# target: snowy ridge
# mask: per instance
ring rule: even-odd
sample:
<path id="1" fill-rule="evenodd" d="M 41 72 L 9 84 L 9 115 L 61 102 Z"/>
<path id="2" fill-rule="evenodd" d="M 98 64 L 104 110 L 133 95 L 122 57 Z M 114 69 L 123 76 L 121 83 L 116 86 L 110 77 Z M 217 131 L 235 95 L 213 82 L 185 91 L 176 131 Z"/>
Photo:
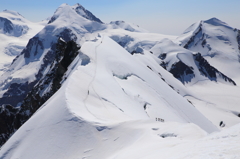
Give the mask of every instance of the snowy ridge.
<path id="1" fill-rule="evenodd" d="M 44 29 L 28 41 L 30 42 L 27 45 L 23 50 L 20 55 L 17 56 L 9 67 L 4 73 L 0 79 L 1 82 L 0 87 L 1 87 L 0 100 L 1 105 L 5 104 L 9 104 L 14 107 L 18 106 L 22 109 L 16 114 L 17 120 L 13 121 L 11 116 L 4 125 L 13 125 L 9 130 L 1 132 L 1 143 L 5 143 L 6 136 L 9 136 L 25 122 L 41 105 L 43 103 L 59 88 L 58 82 L 53 84 L 50 82 L 50 84 L 46 86 L 45 82 L 54 81 L 54 74 L 59 70 L 53 69 L 64 56 L 59 56 L 57 60 L 56 47 L 59 38 L 66 42 L 74 41 L 81 45 L 83 43 L 88 39 L 86 34 L 105 29 L 108 26 L 97 22 L 89 20 L 82 16 L 75 10 L 77 5 L 71 6 L 63 4 L 56 11 L 52 18 L 57 17 L 53 22 L 44 27 Z M 49 74 L 51 78 L 46 78 Z M 94 35 L 90 37 L 96 38 Z M 34 103 L 34 107 L 30 105 Z M 46 87 L 45 90 L 41 89 Z M 40 101 L 35 101 L 36 99 Z"/>
<path id="2" fill-rule="evenodd" d="M 145 29 L 141 28 L 137 25 L 133 24 L 123 21 L 112 21 L 111 23 L 110 21 L 110 26 L 114 29 L 122 28 L 122 29 L 132 32 L 150 32 L 146 30 Z"/>
<path id="3" fill-rule="evenodd" d="M 0 157 L 5 159 L 16 158 L 30 159 L 35 158 L 83 158 L 124 159 L 129 158 L 136 159 L 143 158 L 147 159 L 168 158 L 240 158 L 239 142 L 240 136 L 239 126 L 240 120 L 240 110 L 239 106 L 240 98 L 239 75 L 235 74 L 239 67 L 240 31 L 215 18 L 195 23 L 190 27 L 179 37 L 150 33 L 136 25 L 122 21 L 114 21 L 109 24 L 105 24 L 89 11 L 79 4 L 72 6 L 63 3 L 50 19 L 48 24 L 44 21 L 36 24 L 29 22 L 16 12 L 6 11 L 4 18 L 17 24 L 26 24 L 29 28 L 28 32 L 19 37 L 0 34 L 0 38 L 9 38 L 12 43 L 4 43 L 0 48 L 6 48 L 9 52 L 4 53 L 9 56 L 17 56 L 11 64 L 6 65 L 0 80 L 0 144 L 3 145 L 0 150 Z M 23 40 L 30 39 L 26 47 L 16 44 L 13 39 Z M 38 33 L 31 30 L 38 26 L 44 28 Z M 228 65 L 228 70 L 224 69 L 222 65 Z"/>
<path id="4" fill-rule="evenodd" d="M 162 123 L 156 122 L 155 117 L 163 118 L 168 126 L 175 125 L 170 121 L 175 121 L 183 123 L 193 122 L 198 124 L 209 132 L 216 131 L 216 128 L 190 104 L 179 95 L 160 79 L 156 81 L 156 75 L 117 44 L 107 37 L 104 37 L 96 42 L 88 42 L 83 45 L 81 49 L 82 53 L 88 56 L 92 60 L 86 65 L 82 65 L 81 58 L 72 65 L 73 69 L 64 83 L 57 93 L 50 98 L 37 112 L 33 117 L 20 128 L 2 148 L 1 153 L 1 157 L 7 158 L 17 156 L 24 158 L 31 158 L 33 154 L 40 158 L 48 158 L 85 157 L 87 154 L 93 157 L 99 152 L 110 148 L 111 151 L 97 154 L 104 158 L 113 157 L 121 146 L 129 146 L 142 137 L 145 131 L 149 130 Z M 139 121 L 141 123 L 149 123 L 148 128 L 140 126 L 137 130 L 130 125 L 138 125 Z M 125 79 L 120 79 L 112 74 L 122 75 L 135 74 Z M 199 128 L 193 125 L 186 124 L 186 126 L 193 131 L 199 130 Z M 39 122 L 36 127 L 34 123 L 41 118 L 44 113 L 46 117 Z M 118 70 L 122 65 L 129 69 Z M 62 147 L 52 146 L 51 151 L 48 147 L 53 144 Z M 30 141 L 40 143 L 33 146 Z M 32 153 L 22 153 L 27 150 Z M 148 103 L 144 109 L 144 103 Z M 101 147 L 102 143 L 107 146 Z M 52 127 L 50 132 L 48 126 Z M 112 146 L 113 142 L 118 143 Z M 201 135 L 206 134 L 201 131 Z M 147 136 L 151 137 L 149 132 Z M 125 130 L 123 135 L 121 132 Z M 163 111 L 156 111 L 159 109 Z M 41 151 L 36 152 L 37 149 Z"/>
<path id="5" fill-rule="evenodd" d="M 99 22 L 99 23 L 103 23 L 100 19 L 94 16 L 90 11 L 86 10 L 83 6 L 78 3 L 72 7 L 77 13 L 83 17 L 92 21 Z"/>
<path id="6" fill-rule="evenodd" d="M 1 144 L 5 142 L 7 137 L 12 136 L 10 135 L 19 128 L 40 106 L 39 104 L 46 101 L 57 89 L 59 87 L 57 83 L 57 88 L 50 88 L 56 86 L 50 84 L 48 91 L 44 93 L 49 94 L 39 102 L 34 101 L 36 106 L 32 107 L 31 105 L 29 110 L 28 104 L 26 107 L 22 107 L 26 98 L 26 102 L 33 97 L 33 99 L 38 99 L 42 96 L 34 95 L 32 96 L 31 92 L 38 89 L 33 89 L 36 84 L 42 79 L 47 79 L 46 75 L 49 75 L 54 67 L 57 66 L 59 61 L 65 56 L 56 54 L 57 49 L 57 45 L 59 38 L 63 39 L 66 42 L 73 41 L 79 44 L 81 40 L 85 41 L 84 36 L 87 33 L 92 31 L 96 29 L 102 29 L 105 27 L 100 23 L 91 21 L 81 16 L 70 6 L 66 5 L 62 5 L 56 12 L 52 17 L 58 17 L 55 21 L 45 26 L 40 32 L 30 39 L 27 45 L 23 50 L 20 55 L 15 58 L 12 63 L 0 78 L 0 90 L 1 88 L 0 97 L 0 105 L 8 104 L 12 106 L 21 108 L 14 118 L 19 119 L 14 121 L 13 121 L 11 117 L 1 120 L 5 120 L 4 125 L 12 125 L 10 129 L 2 130 L 0 134 Z M 45 81 L 52 81 L 54 77 L 52 75 L 51 79 Z M 39 87 L 47 87 L 42 85 Z M 27 103 L 32 104 L 31 101 Z M 1 115 L 2 118 L 5 115 Z"/>
<path id="7" fill-rule="evenodd" d="M 16 83 L 20 84 L 25 83 L 34 85 L 34 83 L 44 76 L 45 69 L 47 68 L 47 65 L 51 64 L 54 59 L 49 56 L 54 53 L 55 48 L 54 44 L 58 41 L 58 37 L 62 37 L 66 41 L 75 40 L 73 41 L 81 40 L 85 33 L 101 28 L 101 24 L 99 23 L 90 21 L 77 14 L 75 10 L 73 10 L 71 6 L 66 5 L 62 5 L 56 12 L 54 16 L 59 18 L 50 24 L 49 24 L 40 32 L 31 39 L 26 47 L 22 52 L 13 62 L 7 71 L 3 75 L 1 78 L 2 84 L 1 83 L 2 90 L 6 90 L 11 84 Z M 4 95 L 2 93 L 2 98 Z M 25 91 L 22 92 L 25 93 Z"/>

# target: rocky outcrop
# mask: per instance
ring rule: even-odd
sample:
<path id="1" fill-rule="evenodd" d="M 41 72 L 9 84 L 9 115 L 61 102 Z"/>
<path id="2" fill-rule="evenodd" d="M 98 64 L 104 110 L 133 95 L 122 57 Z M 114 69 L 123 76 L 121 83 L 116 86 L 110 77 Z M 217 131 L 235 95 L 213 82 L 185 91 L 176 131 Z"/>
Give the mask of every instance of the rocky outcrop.
<path id="1" fill-rule="evenodd" d="M 6 35 L 18 37 L 24 34 L 26 34 L 29 29 L 30 28 L 26 25 L 13 24 L 12 21 L 9 20 L 9 19 L 2 17 L 0 17 L 0 33 L 6 34 Z"/>
<path id="2" fill-rule="evenodd" d="M 81 48 L 72 40 L 67 42 L 65 42 L 59 39 L 58 42 L 52 47 L 55 47 L 54 53 L 55 57 L 52 58 L 56 60 L 51 61 L 51 67 L 46 76 L 37 82 L 33 82 L 35 83 L 29 91 L 25 91 L 27 94 L 25 98 L 21 101 L 21 98 L 19 97 L 20 104 L 18 108 L 14 107 L 8 103 L 8 105 L 4 104 L 0 107 L 0 121 L 1 125 L 0 138 L 0 145 L 4 144 L 11 135 L 22 125 L 37 111 L 39 107 L 49 99 L 61 86 L 61 82 L 64 74 L 67 70 L 68 67 L 78 54 L 78 50 Z"/>
<path id="3" fill-rule="evenodd" d="M 9 20 L 5 18 L 1 17 L 0 18 L 0 26 L 1 26 L 0 30 L 5 34 L 11 34 L 11 33 L 13 30 L 13 23 Z"/>
<path id="4" fill-rule="evenodd" d="M 183 83 L 184 84 L 190 82 L 191 82 L 192 78 L 196 77 L 195 76 L 194 73 L 193 68 L 188 66 L 184 63 L 181 61 L 178 62 L 172 65 L 171 69 L 168 71 L 173 74 L 173 76 Z"/>
<path id="5" fill-rule="evenodd" d="M 201 74 L 208 78 L 209 80 L 213 81 L 217 81 L 217 78 L 221 78 L 227 82 L 232 83 L 230 84 L 236 85 L 236 84 L 233 80 L 222 73 L 208 63 L 207 60 L 204 59 L 200 53 L 198 53 L 193 55 L 195 62 L 198 67 L 199 70 Z"/>

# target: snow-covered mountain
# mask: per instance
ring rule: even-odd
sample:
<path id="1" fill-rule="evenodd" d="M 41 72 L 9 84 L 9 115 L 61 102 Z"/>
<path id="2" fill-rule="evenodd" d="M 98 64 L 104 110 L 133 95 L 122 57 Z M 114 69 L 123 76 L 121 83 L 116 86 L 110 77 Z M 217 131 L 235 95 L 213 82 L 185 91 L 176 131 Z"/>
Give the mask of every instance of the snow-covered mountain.
<path id="1" fill-rule="evenodd" d="M 30 39 L 28 43 L 4 72 L 0 79 L 0 121 L 1 125 L 0 134 L 0 141 L 2 146 L 0 150 L 0 158 L 99 158 L 157 158 L 161 157 L 168 158 L 205 158 L 210 156 L 216 159 L 220 155 L 224 158 L 236 158 L 240 156 L 239 152 L 238 141 L 240 137 L 239 125 L 240 119 L 240 109 L 236 106 L 240 101 L 240 88 L 237 84 L 238 76 L 233 77 L 226 74 L 213 61 L 220 61 L 227 57 L 230 62 L 230 57 L 223 53 L 218 56 L 210 56 L 211 52 L 204 52 L 198 44 L 200 34 L 197 30 L 203 26 L 205 31 L 204 35 L 210 35 L 206 42 L 211 49 L 223 42 L 214 40 L 221 29 L 225 31 L 230 28 L 227 36 L 231 37 L 231 44 L 238 43 L 240 36 L 236 34 L 235 42 L 230 33 L 238 31 L 215 19 L 200 22 L 192 26 L 183 35 L 179 37 L 150 33 L 136 25 L 122 21 L 116 21 L 106 24 L 79 4 L 72 6 L 63 3 L 56 11 L 44 28 Z M 33 24 L 26 22 L 30 28 L 27 33 L 16 38 L 21 38 L 29 33 Z M 232 67 L 236 70 L 238 64 L 234 60 Z M 227 128 L 222 132 L 216 131 Z M 226 143 L 222 147 L 221 142 Z M 2 34 L 9 37 L 13 36 Z"/>
<path id="2" fill-rule="evenodd" d="M 0 14 L 0 33 L 12 36 L 18 37 L 22 35 L 27 33 L 29 29 L 30 28 L 26 25 L 26 21 L 24 17 L 23 17 L 18 13 L 13 11 L 5 10 Z"/>
<path id="3" fill-rule="evenodd" d="M 162 60 L 161 65 L 164 68 L 174 75 L 174 77 L 181 81 L 184 84 L 189 83 L 193 84 L 199 81 L 207 80 L 207 79 L 212 81 L 219 82 L 225 82 L 229 83 L 233 85 L 237 84 L 231 79 L 220 72 L 206 61 L 200 53 L 195 53 L 179 46 L 168 39 L 164 39 L 151 48 L 150 51 L 152 53 L 156 56 Z"/>
<path id="4" fill-rule="evenodd" d="M 13 136 L 4 146 L 2 150 L 2 156 L 6 157 L 10 156 L 13 157 L 19 155 L 23 158 L 31 158 L 33 153 L 22 153 L 27 150 L 31 152 L 35 149 L 43 150 L 48 145 L 60 143 L 64 142 L 66 144 L 60 146 L 65 150 L 63 154 L 68 154 L 74 157 L 78 156 L 83 157 L 85 156 L 83 152 L 74 150 L 81 149 L 84 151 L 90 150 L 98 152 L 102 149 L 96 145 L 105 144 L 111 145 L 113 137 L 116 142 L 125 142 L 126 139 L 121 139 L 121 134 L 118 141 L 118 134 L 110 134 L 116 132 L 112 130 L 127 126 L 123 123 L 130 123 L 140 121 L 144 121 L 152 123 L 167 122 L 194 123 L 198 125 L 208 132 L 212 132 L 218 129 L 201 114 L 188 102 L 167 85 L 160 76 L 130 54 L 120 46 L 108 37 L 103 37 L 95 42 L 86 42 L 81 48 L 79 55 L 68 68 L 68 72 L 65 74 L 66 80 L 63 85 L 56 94 L 51 97 L 23 127 L 17 132 Z M 61 149 L 55 147 L 47 152 L 37 155 L 40 158 L 57 158 L 61 156 L 63 152 L 59 153 Z M 84 136 L 80 135 L 75 144 L 71 144 L 78 132 L 88 133 L 89 137 L 84 140 L 84 142 L 80 142 Z M 130 134 L 135 135 L 134 128 L 129 128 Z M 32 124 L 39 121 L 36 129 Z M 52 136 L 56 131 L 60 133 L 52 138 Z M 40 145 L 33 146 L 32 140 Z M 47 131 L 52 124 L 53 131 Z M 102 156 L 114 155 L 108 152 Z M 41 130 L 37 138 L 33 137 Z M 43 114 L 45 119 L 39 120 Z M 13 149 L 14 142 L 18 144 Z M 130 138 L 130 142 L 137 139 Z M 67 137 L 68 139 L 63 138 L 62 135 Z M 121 145 L 118 144 L 114 149 Z M 18 150 L 19 154 L 14 153 Z M 90 59 L 86 62 L 86 58 Z M 161 71 L 166 72 L 162 68 Z M 65 149 L 65 146 L 70 147 Z M 138 135 L 134 137 L 138 138 Z"/>
<path id="5" fill-rule="evenodd" d="M 215 67 L 220 71 L 237 82 L 238 84 L 238 79 L 239 75 L 234 72 L 239 72 L 240 68 L 239 62 L 240 56 L 240 51 L 239 30 L 231 27 L 227 24 L 216 18 L 212 18 L 204 21 L 200 21 L 190 26 L 177 40 L 180 45 L 189 50 L 201 53 L 201 55 L 207 59 L 209 63 Z"/>
<path id="6" fill-rule="evenodd" d="M 240 77 L 238 73 L 240 69 L 239 56 L 239 30 L 235 29 L 223 22 L 216 18 L 213 18 L 208 20 L 198 22 L 189 27 L 183 34 L 174 41 L 181 46 L 195 53 L 198 57 L 202 57 L 206 60 L 201 60 L 208 63 L 208 66 L 206 65 L 208 69 L 210 68 L 210 72 L 216 72 L 216 70 L 221 73 L 220 77 L 228 81 L 234 81 L 236 84 L 236 86 L 227 85 L 221 82 L 211 82 L 211 83 L 207 80 L 200 80 L 196 83 L 187 86 L 187 89 L 193 93 L 184 97 L 191 101 L 196 108 L 200 111 L 210 120 L 217 125 L 221 126 L 223 122 L 223 126 L 231 126 L 236 124 L 240 122 L 240 110 L 239 106 L 240 98 L 239 99 L 240 89 L 239 85 Z M 232 80 L 227 80 L 224 76 L 229 77 L 227 78 Z M 207 69 L 203 69 L 203 71 L 207 71 Z M 214 68 L 213 70 L 209 65 Z M 205 75 L 204 73 L 201 74 Z"/>
<path id="7" fill-rule="evenodd" d="M 0 12 L 0 38 L 1 42 L 0 47 L 0 74 L 2 74 L 7 68 L 11 63 L 14 58 L 18 55 L 19 55 L 26 45 L 29 39 L 31 38 L 44 27 L 45 23 L 34 23 L 27 20 L 22 16 L 18 13 L 14 11 L 5 10 L 2 12 Z"/>
<path id="8" fill-rule="evenodd" d="M 137 25 L 123 21 L 112 21 L 111 23 L 110 21 L 110 25 L 113 29 L 117 29 L 119 28 L 132 32 L 148 32 L 148 31 L 142 28 L 141 28 Z"/>
<path id="9" fill-rule="evenodd" d="M 57 10 L 53 16 L 56 19 L 44 27 L 42 31 L 30 39 L 26 47 L 14 60 L 9 68 L 3 74 L 0 79 L 1 94 L 0 103 L 3 109 L 2 113 L 9 112 L 5 109 L 5 105 L 10 105 L 14 107 L 19 107 L 19 111 L 17 111 L 17 118 L 12 124 L 12 117 L 8 117 L 11 119 L 5 120 L 5 125 L 13 125 L 13 127 L 9 128 L 8 132 L 2 132 L 2 136 L 9 136 L 31 116 L 57 89 L 55 88 L 59 81 L 52 86 L 50 81 L 55 79 L 46 79 L 52 74 L 60 73 L 61 77 L 65 68 L 61 68 L 57 69 L 60 62 L 67 58 L 69 65 L 76 55 L 75 54 L 71 55 L 73 49 L 74 43 L 80 41 L 84 34 L 103 27 L 102 23 L 89 20 L 78 14 L 79 8 L 77 13 L 75 8 L 63 3 Z M 42 102 L 37 101 L 36 108 L 30 105 L 31 109 L 24 108 L 22 105 L 25 103 L 24 98 L 27 102 L 31 96 L 29 95 L 35 90 L 34 88 L 40 80 L 44 83 L 41 87 L 48 87 L 48 89 L 38 95 L 38 99 L 42 97 L 43 98 Z M 61 47 L 61 41 L 65 41 L 63 45 Z M 65 54 L 65 49 L 67 49 L 67 54 Z M 63 67 L 68 67 L 65 63 Z M 71 49 L 67 48 L 71 46 Z M 43 82 L 43 80 L 48 82 Z M 78 48 L 77 44 L 75 44 Z"/>

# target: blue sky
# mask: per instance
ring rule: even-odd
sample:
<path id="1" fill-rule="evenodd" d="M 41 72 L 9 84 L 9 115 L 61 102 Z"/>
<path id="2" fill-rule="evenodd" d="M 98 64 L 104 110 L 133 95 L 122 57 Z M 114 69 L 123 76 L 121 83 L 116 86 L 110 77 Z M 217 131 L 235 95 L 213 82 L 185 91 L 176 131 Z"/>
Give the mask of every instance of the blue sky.
<path id="1" fill-rule="evenodd" d="M 31 21 L 39 21 L 51 16 L 57 8 L 59 6 L 63 3 L 68 3 L 69 5 L 73 5 L 79 3 L 103 21 L 107 23 L 114 20 L 123 20 L 137 24 L 150 31 L 164 34 L 179 35 L 189 26 L 193 23 L 199 20 L 205 20 L 214 17 L 216 17 L 232 26 L 240 29 L 240 0 L 170 0 L 102 0 L 40 0 L 36 1 L 30 0 L 0 0 L 0 11 L 5 9 L 18 11 L 18 12 Z"/>

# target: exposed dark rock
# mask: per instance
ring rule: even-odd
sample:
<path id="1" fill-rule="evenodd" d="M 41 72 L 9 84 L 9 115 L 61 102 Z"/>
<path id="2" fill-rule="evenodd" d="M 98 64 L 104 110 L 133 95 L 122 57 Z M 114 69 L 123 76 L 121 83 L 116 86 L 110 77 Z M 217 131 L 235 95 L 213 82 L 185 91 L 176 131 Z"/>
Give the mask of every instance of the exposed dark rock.
<path id="1" fill-rule="evenodd" d="M 237 38 L 236 36 L 237 39 L 239 51 L 240 51 L 240 30 L 237 30 Z"/>
<path id="2" fill-rule="evenodd" d="M 167 63 L 164 61 L 162 61 L 160 65 L 161 66 L 166 70 L 167 70 L 168 63 Z"/>
<path id="3" fill-rule="evenodd" d="M 92 21 L 98 22 L 99 23 L 103 23 L 100 19 L 95 16 L 89 11 L 84 8 L 84 7 L 79 4 L 78 5 L 77 3 L 78 7 L 77 6 L 75 10 L 80 16 L 81 14 L 81 10 L 85 12 L 86 15 L 83 15 L 83 17 Z"/>
<path id="4" fill-rule="evenodd" d="M 195 41 L 196 37 L 200 37 L 203 38 L 204 34 L 202 32 L 202 24 L 200 24 L 197 31 L 195 33 L 188 41 L 183 47 L 187 49 L 189 49 L 193 44 L 194 46 L 194 39 Z"/>
<path id="5" fill-rule="evenodd" d="M 239 52 L 238 57 L 239 64 L 240 62 L 240 30 L 236 29 L 237 33 L 237 38 L 236 36 L 237 39 Z"/>
<path id="6" fill-rule="evenodd" d="M 116 36 L 111 36 L 111 40 L 112 39 L 124 48 L 125 48 L 127 44 L 134 40 L 133 38 L 127 35 L 126 35 L 122 37 Z"/>
<path id="7" fill-rule="evenodd" d="M 220 78 L 224 79 L 227 82 L 234 84 L 232 85 L 236 85 L 236 84 L 233 80 L 222 73 L 208 63 L 207 60 L 206 60 L 202 57 L 200 53 L 198 53 L 193 55 L 195 62 L 201 74 L 206 77 L 210 80 L 213 81 L 217 81 L 217 74 Z"/>
<path id="8" fill-rule="evenodd" d="M 33 50 L 31 49 L 34 49 L 34 56 L 36 56 L 38 52 L 38 49 L 42 49 L 43 51 L 44 46 L 43 48 L 43 44 L 42 41 L 38 38 L 40 37 L 34 37 L 30 39 L 26 47 L 21 53 L 22 54 L 24 54 L 24 58 L 30 58 L 31 54 Z"/>
<path id="9" fill-rule="evenodd" d="M 158 58 L 161 58 L 159 59 L 164 60 L 166 58 L 167 54 L 165 53 L 163 53 L 159 55 Z"/>
<path id="10" fill-rule="evenodd" d="M 191 82 L 191 81 L 195 76 L 194 71 L 193 73 L 193 68 L 188 66 L 184 63 L 181 61 L 178 62 L 172 65 L 171 69 L 168 71 L 173 74 L 173 76 L 179 80 L 184 84 L 190 82 Z"/>
<path id="11" fill-rule="evenodd" d="M 11 135 L 23 124 L 37 111 L 39 107 L 49 99 L 61 86 L 61 82 L 65 72 L 66 72 L 68 67 L 77 55 L 80 48 L 73 40 L 66 42 L 59 39 L 58 42 L 52 45 L 51 49 L 46 55 L 43 60 L 43 63 L 36 77 L 37 80 L 32 83 L 18 84 L 15 83 L 11 84 L 8 90 L 4 95 L 3 99 L 0 99 L 1 105 L 0 122 L 4 120 L 4 124 L 1 125 L 0 138 L 0 145 L 4 144 Z M 50 64 L 50 69 L 44 78 L 42 73 Z M 51 87 L 45 94 L 41 94 L 45 89 Z M 18 103 L 19 107 L 17 109 L 16 106 Z M 9 98 L 10 96 L 14 96 L 14 98 Z M 10 115 L 7 116 L 7 113 L 10 112 Z M 9 105 L 10 102 L 13 106 Z"/>
<path id="12" fill-rule="evenodd" d="M 232 83 L 230 84 L 236 85 L 236 84 L 233 80 L 222 73 L 212 66 L 202 57 L 200 53 L 196 53 L 198 54 L 193 54 L 193 59 L 201 75 L 207 77 L 209 80 L 218 82 L 216 81 L 220 78 L 221 78 L 227 82 Z M 188 66 L 184 63 L 181 61 L 179 61 L 172 65 L 170 69 L 171 70 L 167 69 L 168 64 L 163 61 L 162 62 L 160 65 L 165 69 L 170 71 L 169 72 L 173 74 L 173 76 L 183 83 L 184 84 L 190 82 L 195 76 L 194 70 L 193 67 Z"/>
<path id="13" fill-rule="evenodd" d="M 103 23 L 100 19 L 95 16 L 89 11 L 84 8 L 84 7 L 79 4 L 76 5 L 78 5 L 75 9 L 76 13 L 77 13 L 83 17 L 89 20 L 94 21 L 100 23 L 104 24 Z M 54 17 L 51 17 L 50 21 L 47 23 L 49 24 L 55 21 L 58 17 L 52 16 Z M 82 14 L 82 10 L 85 14 L 85 15 Z"/>
<path id="14" fill-rule="evenodd" d="M 45 77 L 37 83 L 34 87 L 31 92 L 29 92 L 27 96 L 24 100 L 21 106 L 18 117 L 22 124 L 30 118 L 38 109 L 43 104 L 61 87 L 61 82 L 65 72 L 67 71 L 67 68 L 78 54 L 78 50 L 81 48 L 73 41 L 70 41 L 66 43 L 60 40 L 59 40 L 57 44 L 56 45 L 56 51 L 55 55 L 57 56 L 54 58 L 60 60 L 58 61 L 54 61 L 52 64 L 51 68 Z M 50 89 L 44 94 L 40 94 L 46 89 Z"/>
<path id="15" fill-rule="evenodd" d="M 0 25 L 2 22 L 3 26 L 2 24 L 3 28 L 0 28 L 0 30 L 3 30 L 3 33 L 6 34 L 11 34 L 13 30 L 13 23 L 9 20 L 5 18 L 1 17 L 0 18 Z"/>
<path id="16" fill-rule="evenodd" d="M 206 43 L 206 39 L 205 38 L 202 42 L 202 47 L 204 48 L 207 42 Z"/>
<path id="17" fill-rule="evenodd" d="M 27 32 L 29 29 L 30 28 L 26 25 L 13 24 L 12 21 L 6 18 L 2 17 L 0 17 L 0 32 L 9 36 L 13 36 L 18 37 L 26 33 L 27 33 Z"/>
<path id="18" fill-rule="evenodd" d="M 3 94 L 2 98 L 0 98 L 0 103 L 1 105 L 6 104 L 12 105 L 12 106 L 16 107 L 20 101 L 21 102 L 26 96 L 27 92 L 29 92 L 36 83 L 36 82 L 29 83 L 27 82 L 25 83 L 12 83 L 9 87 L 7 91 Z"/>
<path id="19" fill-rule="evenodd" d="M 0 145 L 3 145 L 13 133 L 14 132 L 16 131 L 14 127 L 8 123 L 13 123 L 15 119 L 15 117 L 19 110 L 19 108 L 14 107 L 10 105 L 3 105 L 1 106 L 0 107 L 0 127 L 1 125 L 0 134 Z"/>

